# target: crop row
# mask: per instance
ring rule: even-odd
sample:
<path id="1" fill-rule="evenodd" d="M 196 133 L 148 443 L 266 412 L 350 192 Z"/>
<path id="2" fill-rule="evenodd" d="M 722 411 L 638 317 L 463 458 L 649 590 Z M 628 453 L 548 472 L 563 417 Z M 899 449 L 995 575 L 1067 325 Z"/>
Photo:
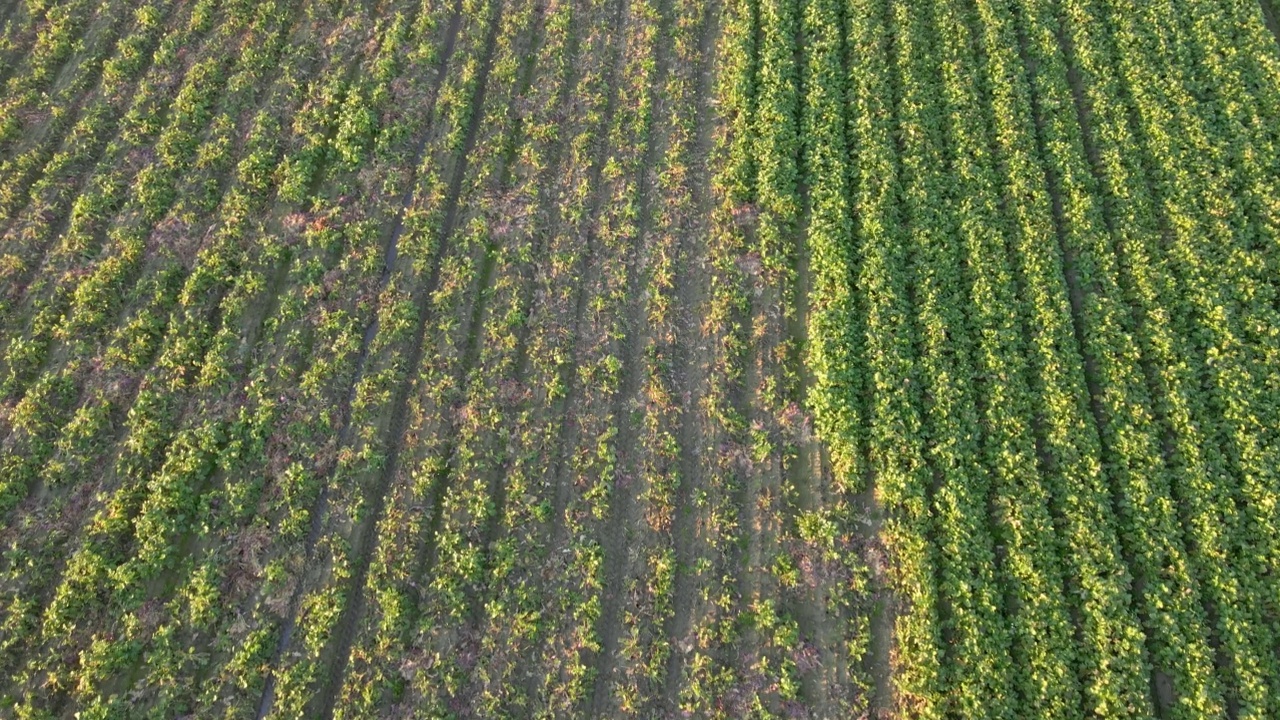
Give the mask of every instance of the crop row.
<path id="1" fill-rule="evenodd" d="M 267 113 L 243 115 L 243 92 L 228 94 L 224 112 L 243 116 L 242 127 L 250 129 L 235 179 L 221 205 L 223 218 L 209 234 L 215 243 L 194 257 L 195 267 L 185 281 L 179 273 L 179 311 L 168 317 L 169 329 L 159 361 L 142 381 L 121 440 L 125 449 L 114 473 L 122 484 L 99 515 L 101 528 L 85 538 L 56 594 L 50 612 L 60 608 L 82 618 L 85 601 L 118 616 L 128 631 L 122 638 L 113 630 L 93 640 L 94 654 L 82 655 L 86 668 L 67 667 L 66 672 L 85 674 L 79 697 L 98 712 L 119 700 L 103 696 L 92 701 L 103 666 L 127 669 L 147 647 L 155 626 L 138 625 L 138 617 L 156 618 L 156 603 L 144 599 L 148 594 L 173 592 L 183 571 L 192 569 L 183 553 L 190 549 L 190 525 L 201 526 L 200 516 L 220 517 L 221 502 L 207 483 L 215 465 L 238 470 L 237 455 L 261 450 L 261 436 L 273 422 L 269 404 L 255 416 L 228 406 L 217 392 L 202 423 L 173 435 L 185 388 L 229 390 L 229 373 L 240 373 L 271 306 L 260 301 L 263 292 L 274 290 L 275 267 L 290 253 L 277 242 L 255 242 L 261 229 L 245 222 L 245 214 L 265 197 L 256 152 L 269 152 L 279 131 Z M 278 99 L 287 109 L 290 93 L 299 102 L 302 86 L 290 83 L 311 61 L 305 45 L 284 64 Z M 173 450 L 158 474 L 142 485 L 131 485 L 128 478 L 152 474 L 129 449 L 151 455 L 168 447 Z M 96 576 L 107 571 L 120 579 L 109 598 L 92 598 Z M 264 84 L 238 72 L 231 75 L 230 86 L 251 91 Z M 246 71 L 261 72 L 270 55 L 243 54 Z M 107 569 L 120 563 L 115 548 L 123 548 L 126 558 L 133 543 L 142 550 L 113 571 Z M 43 624 L 47 634 L 61 634 L 58 613 L 49 615 Z M 192 335 L 192 322 L 204 323 L 207 316 L 216 322 L 202 334 Z M 96 423 L 102 439 L 114 436 L 113 423 Z M 204 577 L 217 563 L 205 562 L 195 577 Z M 153 333 L 167 328 L 152 321 L 141 330 Z M 222 144 L 216 133 L 204 143 Z M 139 284 L 148 288 L 147 267 Z M 243 346 L 231 339 L 248 336 Z M 179 576 L 169 570 L 177 560 Z M 193 339 L 209 349 L 190 346 Z M 47 642 L 63 643 L 51 635 Z"/>
<path id="2" fill-rule="evenodd" d="M 808 239 L 817 262 L 811 364 L 819 374 L 809 397 L 833 456 L 856 469 L 866 437 L 874 489 L 887 510 L 885 533 L 895 560 L 891 587 L 898 595 L 896 705 L 914 716 L 1074 716 L 1079 714 L 1192 717 L 1266 712 L 1273 656 L 1252 642 L 1267 642 L 1273 529 L 1260 511 L 1273 502 L 1271 404 L 1273 285 L 1266 274 L 1274 237 L 1268 187 L 1275 55 L 1254 8 L 1188 5 L 1185 24 L 1149 39 L 1151 19 L 1115 5 L 978 2 L 944 3 L 919 12 L 894 3 L 860 3 L 848 15 L 850 168 L 840 180 L 839 135 L 811 123 L 813 177 Z M 818 101 L 837 87 L 820 66 L 796 82 Z M 1231 27 L 1231 41 L 1254 49 L 1246 58 L 1209 27 Z M 840 189 L 852 200 L 854 226 L 843 229 Z M 865 321 L 866 339 L 849 334 Z M 819 120 L 839 111 L 828 103 Z"/>

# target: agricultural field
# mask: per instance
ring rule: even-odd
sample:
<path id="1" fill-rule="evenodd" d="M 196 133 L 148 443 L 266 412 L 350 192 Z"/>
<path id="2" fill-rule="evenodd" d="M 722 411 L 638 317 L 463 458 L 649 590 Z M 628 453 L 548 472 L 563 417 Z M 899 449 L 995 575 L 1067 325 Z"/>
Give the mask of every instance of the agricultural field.
<path id="1" fill-rule="evenodd" d="M 1280 18 L 1269 0 L 0 0 L 0 719 L 537 718 L 1280 719 Z"/>

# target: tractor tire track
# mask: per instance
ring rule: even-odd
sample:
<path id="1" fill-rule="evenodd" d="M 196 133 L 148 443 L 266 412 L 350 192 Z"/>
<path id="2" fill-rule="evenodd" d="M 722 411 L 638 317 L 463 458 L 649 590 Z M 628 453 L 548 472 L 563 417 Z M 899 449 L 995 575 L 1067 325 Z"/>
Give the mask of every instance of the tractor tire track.
<path id="1" fill-rule="evenodd" d="M 539 265 L 546 257 L 548 233 L 536 221 L 541 215 L 535 213 L 535 221 L 529 232 L 533 238 L 531 260 L 521 268 L 521 286 L 517 303 L 519 315 L 527 319 L 517 328 L 513 377 L 517 387 L 523 388 L 529 372 L 529 346 L 533 323 L 527 320 L 533 313 Z M 480 562 L 481 574 L 486 577 L 493 563 L 492 550 L 504 531 L 502 527 L 507 500 L 505 479 L 517 461 L 516 453 L 509 443 L 496 439 L 502 446 L 502 456 L 487 482 L 494 506 L 481 532 L 482 554 Z M 545 168 L 536 178 L 537 196 L 535 208 L 552 207 L 564 159 L 566 140 L 559 139 L 552 144 Z M 561 84 L 554 105 L 558 113 L 567 113 L 571 108 L 572 95 L 580 80 L 574 61 L 579 53 L 579 33 L 570 32 L 564 56 L 569 59 L 563 76 L 556 81 Z M 479 627 L 485 602 L 494 595 L 495 588 L 484 588 L 471 600 L 470 616 L 473 630 Z"/>
<path id="2" fill-rule="evenodd" d="M 701 34 L 697 41 L 700 58 L 689 71 L 694 80 L 694 134 L 688 145 L 696 158 L 690 186 L 690 205 L 696 219 L 680 230 L 679 248 L 680 270 L 676 276 L 678 314 L 676 336 L 677 358 L 672 374 L 679 405 L 677 440 L 680 483 L 675 502 L 676 516 L 672 532 L 677 566 L 673 592 L 673 612 L 661 631 L 671 650 L 664 673 L 664 713 L 676 716 L 687 653 L 683 650 L 692 625 L 696 598 L 695 564 L 705 551 L 698 532 L 700 518 L 692 503 L 694 490 L 707 488 L 709 469 L 701 454 L 714 444 L 716 434 L 703 417 L 702 406 L 710 370 L 709 341 L 702 326 L 709 300 L 710 274 L 707 269 L 709 250 L 706 239 L 714 205 L 711 171 L 705 160 L 712 156 L 715 115 L 712 103 L 715 70 L 712 64 L 719 35 L 720 2 L 707 3 L 700 20 Z"/>
<path id="3" fill-rule="evenodd" d="M 496 0 L 496 8 L 487 31 L 477 82 L 477 90 L 471 101 L 470 121 L 451 182 L 432 271 L 418 301 L 419 326 L 405 364 L 411 373 L 393 402 L 389 437 L 395 438 L 375 487 L 374 503 L 368 516 L 355 531 L 353 546 L 356 557 L 351 583 L 353 600 L 345 606 L 334 635 L 330 668 L 321 671 L 323 678 L 315 708 L 318 717 L 328 719 L 333 717 L 337 695 L 342 686 L 359 620 L 367 603 L 366 582 L 378 541 L 376 532 L 382 518 L 388 492 L 398 472 L 400 457 L 405 445 L 410 396 L 417 383 L 411 372 L 421 364 L 432 313 L 431 300 L 438 282 L 443 246 L 457 229 L 463 184 L 483 113 L 496 41 L 506 5 L 505 0 Z M 459 421 L 455 416 L 443 430 L 444 438 L 436 455 L 446 458 L 446 462 L 430 481 L 428 535 L 413 576 L 420 578 L 428 576 L 435 561 L 435 543 L 441 523 L 443 505 L 457 461 Z M 465 348 L 454 378 L 454 387 L 463 387 L 474 366 L 478 352 L 478 325 L 483 319 L 487 295 L 486 290 L 496 245 L 489 240 L 466 332 Z M 533 63 L 528 63 L 514 98 L 519 98 L 531 82 Z M 505 161 L 514 151 L 508 151 L 498 175 L 505 176 Z M 519 131 L 517 122 L 512 136 Z M 508 149 L 516 141 L 508 140 Z"/>
<path id="4" fill-rule="evenodd" d="M 404 231 L 405 216 L 412 202 L 417 185 L 417 174 L 422 166 L 432 133 L 429 128 L 424 131 L 413 156 L 414 179 L 409 182 L 400 203 L 400 210 L 388 234 L 384 252 L 384 263 L 377 284 L 379 295 L 390 282 L 392 271 L 396 264 L 398 244 Z M 347 446 L 351 438 L 351 407 L 368 361 L 370 347 L 378 328 L 378 317 L 375 312 L 363 332 L 352 376 L 339 409 L 341 424 L 337 443 L 339 448 Z M 433 123 L 435 118 L 434 109 L 449 68 L 462 21 L 461 0 L 456 0 L 446 29 L 436 74 L 431 83 L 426 104 L 429 109 L 423 114 Z M 305 567 L 310 567 L 314 560 L 327 511 L 330 486 L 326 477 L 310 514 L 310 525 L 304 544 Z M 292 591 L 286 616 L 269 667 L 276 668 L 291 646 L 305 586 L 300 580 Z M 255 716 L 259 720 L 265 717 L 273 702 L 277 674 L 269 670 Z"/>
<path id="5" fill-rule="evenodd" d="M 602 173 L 610 151 L 608 136 L 618 105 L 618 90 L 624 56 L 621 46 L 623 42 L 622 36 L 629 0 L 613 0 L 616 4 L 607 37 L 614 39 L 610 49 L 614 55 L 607 60 L 606 99 L 599 126 L 602 132 L 594 139 L 597 145 L 588 174 L 587 186 L 593 190 L 587 214 L 587 227 L 584 240 L 585 250 L 580 256 L 578 269 L 573 276 L 581 280 L 574 289 L 574 308 L 568 336 L 573 348 L 571 360 L 561 366 L 560 384 L 566 391 L 560 406 L 553 414 L 560 418 L 556 436 L 558 445 L 551 474 L 554 479 L 551 549 L 555 553 L 566 540 L 563 520 L 570 497 L 569 456 L 572 448 L 576 446 L 580 429 L 576 417 L 581 389 L 577 369 L 581 363 L 580 341 L 587 302 L 588 272 L 596 263 L 598 225 L 605 200 L 602 180 Z"/>
<path id="6" fill-rule="evenodd" d="M 600 540 L 604 553 L 604 597 L 596 631 L 601 647 L 596 660 L 596 672 L 589 702 L 592 716 L 607 717 L 613 713 L 605 708 L 609 684 L 614 678 L 626 582 L 631 566 L 632 549 L 637 543 L 637 498 L 640 474 L 638 457 L 643 451 L 637 444 L 640 429 L 628 409 L 643 406 L 639 393 L 644 372 L 638 366 L 649 340 L 645 309 L 645 292 L 648 237 L 652 230 L 656 190 L 651 172 L 665 148 L 666 132 L 659 129 L 659 118 L 664 115 L 661 88 L 665 85 L 670 62 L 669 44 L 661 41 L 655 51 L 655 71 L 648 90 L 651 113 L 645 130 L 646 142 L 638 170 L 636 232 L 623 263 L 628 268 L 627 293 L 629 300 L 621 343 L 621 384 L 612 402 L 610 414 L 617 426 L 616 449 L 618 460 L 617 474 L 623 481 L 615 484 L 610 503 L 610 517 L 606 519 Z M 665 37 L 669 32 L 673 11 L 669 2 L 660 2 L 658 37 Z"/>

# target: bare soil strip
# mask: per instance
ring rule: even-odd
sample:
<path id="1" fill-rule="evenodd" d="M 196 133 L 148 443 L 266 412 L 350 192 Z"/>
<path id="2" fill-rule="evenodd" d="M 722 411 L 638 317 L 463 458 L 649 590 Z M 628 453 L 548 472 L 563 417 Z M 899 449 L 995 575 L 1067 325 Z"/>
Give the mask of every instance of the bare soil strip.
<path id="1" fill-rule="evenodd" d="M 858 535 L 863 555 L 867 558 L 872 599 L 870 606 L 869 629 L 870 636 L 867 654 L 862 660 L 864 671 L 871 680 L 872 690 L 869 706 L 873 718 L 888 720 L 894 715 L 895 697 L 892 681 L 892 672 L 896 655 L 895 627 L 900 610 L 899 601 L 893 590 L 888 565 L 890 557 L 882 539 L 882 533 L 885 511 L 873 484 L 855 499 L 853 505 L 860 510 L 859 515 L 863 518 Z"/>

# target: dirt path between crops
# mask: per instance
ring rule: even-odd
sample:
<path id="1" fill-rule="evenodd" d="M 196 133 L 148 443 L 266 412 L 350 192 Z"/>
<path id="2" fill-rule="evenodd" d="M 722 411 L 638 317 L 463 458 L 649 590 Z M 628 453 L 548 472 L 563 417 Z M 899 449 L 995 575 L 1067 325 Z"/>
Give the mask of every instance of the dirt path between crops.
<path id="1" fill-rule="evenodd" d="M 862 551 L 868 566 L 872 596 L 869 619 L 869 646 L 864 662 L 865 671 L 871 682 L 872 695 L 869 706 L 872 717 L 888 719 L 893 716 L 894 701 L 892 683 L 892 669 L 894 653 L 895 624 L 899 610 L 896 596 L 892 591 L 888 571 L 888 555 L 883 541 L 884 511 L 873 484 L 855 499 L 854 506 L 859 509 L 858 538 L 863 542 Z"/>

